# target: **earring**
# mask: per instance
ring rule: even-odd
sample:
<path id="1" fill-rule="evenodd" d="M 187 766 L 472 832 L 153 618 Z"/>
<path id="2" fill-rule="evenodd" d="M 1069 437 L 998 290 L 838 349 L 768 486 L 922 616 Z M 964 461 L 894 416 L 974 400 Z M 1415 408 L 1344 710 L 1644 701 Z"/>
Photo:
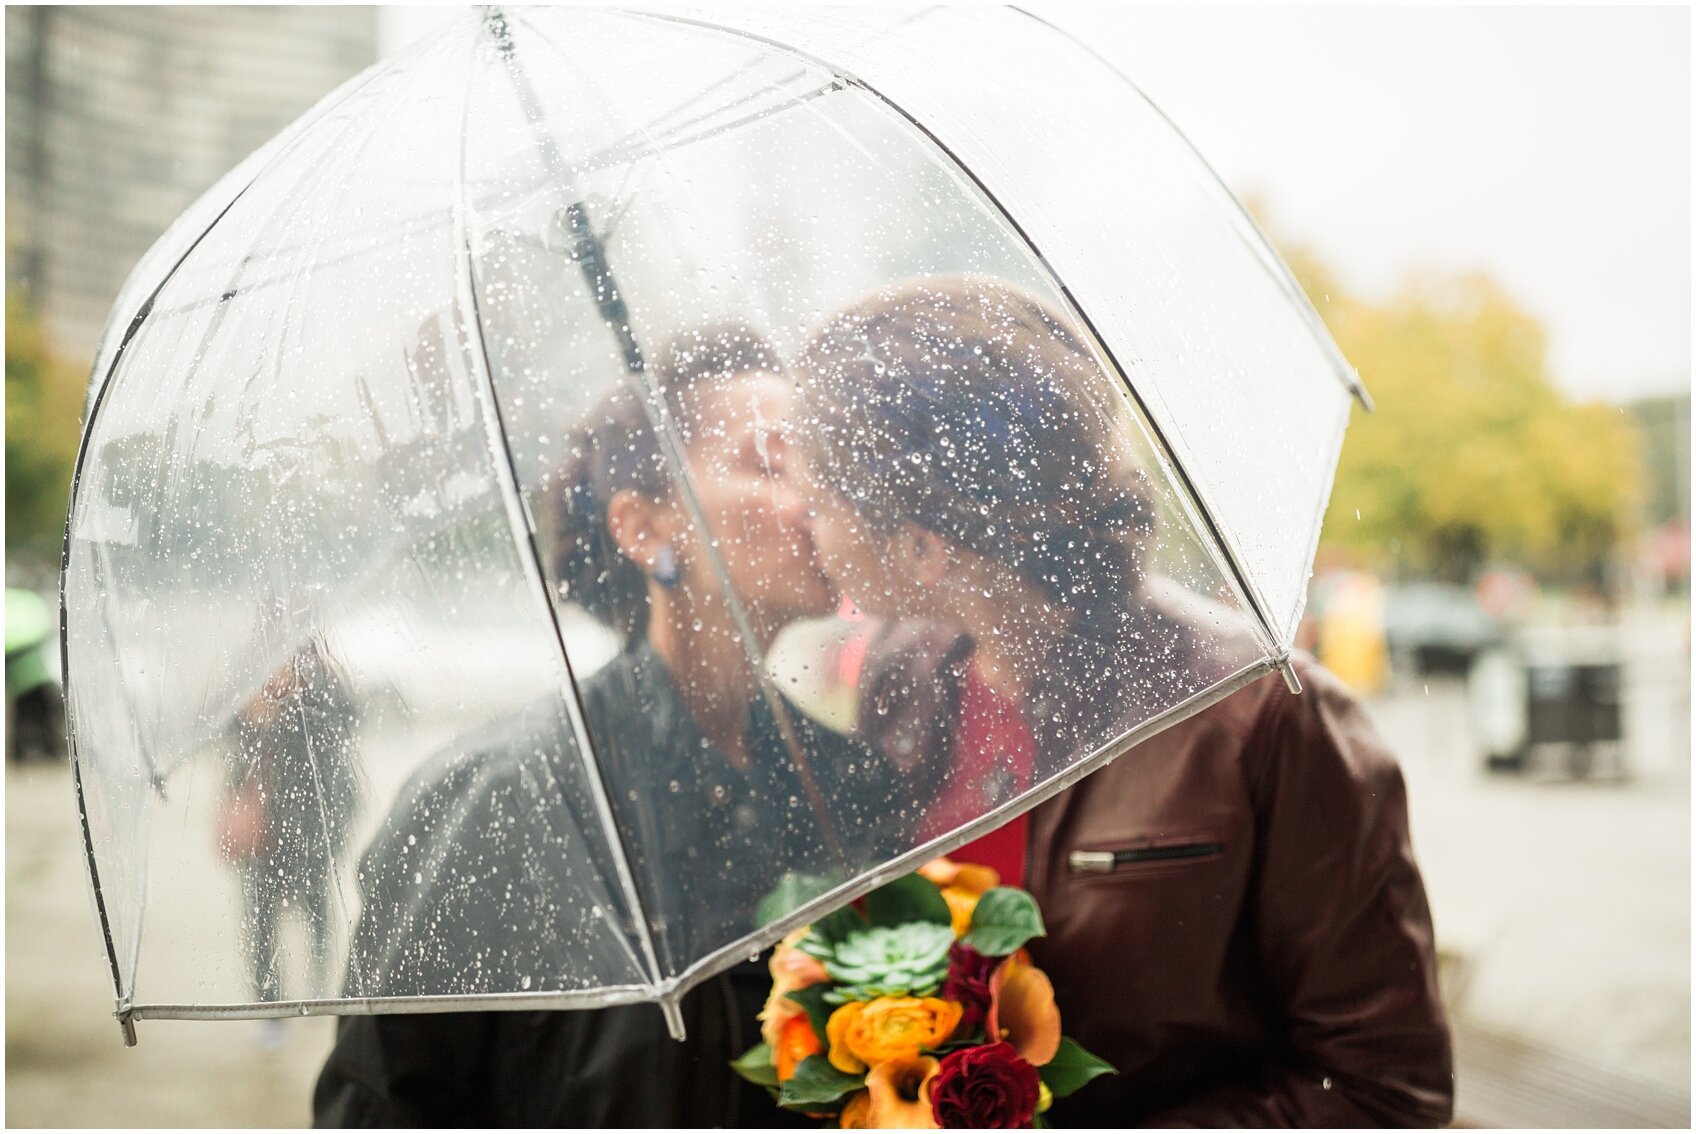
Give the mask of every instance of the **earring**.
<path id="1" fill-rule="evenodd" d="M 670 544 L 663 544 L 656 553 L 652 577 L 663 589 L 674 590 L 680 581 L 681 576 L 675 553 Z"/>

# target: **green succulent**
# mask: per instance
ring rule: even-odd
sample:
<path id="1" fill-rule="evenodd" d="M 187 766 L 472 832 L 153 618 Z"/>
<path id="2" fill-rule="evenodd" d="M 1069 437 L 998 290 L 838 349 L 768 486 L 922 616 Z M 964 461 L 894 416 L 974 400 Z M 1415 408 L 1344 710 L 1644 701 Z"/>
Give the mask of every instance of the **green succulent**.
<path id="1" fill-rule="evenodd" d="M 887 996 L 925 996 L 933 994 L 945 980 L 954 934 L 949 926 L 925 922 L 912 922 L 899 925 L 855 930 L 834 944 L 814 932 L 801 940 L 798 947 L 821 961 L 832 979 L 842 986 L 825 994 L 824 1000 L 838 1004 L 856 1000 L 870 1000 Z"/>

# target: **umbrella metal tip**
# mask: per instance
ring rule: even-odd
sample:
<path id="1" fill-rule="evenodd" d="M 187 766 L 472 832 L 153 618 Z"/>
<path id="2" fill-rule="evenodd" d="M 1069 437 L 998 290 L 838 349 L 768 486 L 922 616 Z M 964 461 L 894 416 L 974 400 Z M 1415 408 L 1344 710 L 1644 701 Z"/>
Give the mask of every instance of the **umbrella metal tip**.
<path id="1" fill-rule="evenodd" d="M 1304 688 L 1294 670 L 1293 665 L 1288 656 L 1279 662 L 1278 667 L 1287 687 L 1292 694 L 1300 695 Z"/>

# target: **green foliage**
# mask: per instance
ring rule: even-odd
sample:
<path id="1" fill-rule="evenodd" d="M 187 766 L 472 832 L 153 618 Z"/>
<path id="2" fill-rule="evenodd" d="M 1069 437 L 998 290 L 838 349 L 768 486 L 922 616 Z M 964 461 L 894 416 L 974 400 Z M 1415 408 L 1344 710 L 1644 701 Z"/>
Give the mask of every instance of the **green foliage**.
<path id="1" fill-rule="evenodd" d="M 840 881 L 832 877 L 795 872 L 787 872 L 775 887 L 759 901 L 755 913 L 756 924 L 762 926 L 775 922 L 809 902 L 829 892 Z"/>
<path id="2" fill-rule="evenodd" d="M 1323 541 L 1332 553 L 1370 568 L 1399 568 L 1461 582 L 1491 561 L 1518 563 L 1551 577 L 1593 574 L 1639 527 L 1644 485 L 1640 436 L 1631 419 L 1617 407 L 1571 402 L 1552 385 L 1547 371 L 1543 330 L 1501 288 L 1483 275 L 1415 278 L 1385 304 L 1371 304 L 1348 297 L 1314 258 L 1296 249 L 1285 257 L 1373 397 L 1378 410 L 1351 418 L 1324 527 Z"/>
<path id="3" fill-rule="evenodd" d="M 949 907 L 936 886 L 918 874 L 907 874 L 868 894 L 865 899 L 865 910 L 870 923 L 875 926 L 893 926 L 908 922 L 926 922 L 948 927 L 952 921 Z"/>
<path id="4" fill-rule="evenodd" d="M 781 1107 L 811 1111 L 819 1111 L 839 1106 L 846 1095 L 864 1087 L 864 1075 L 847 1075 L 830 1064 L 824 1056 L 813 1054 L 800 1062 L 791 1078 L 782 1084 L 779 1103 Z"/>
<path id="5" fill-rule="evenodd" d="M 46 560 L 55 560 L 63 538 L 69 490 L 79 439 L 79 428 L 85 384 L 81 374 L 51 356 L 37 319 L 20 297 L 9 293 L 6 300 L 6 407 L 5 411 L 6 519 L 8 552 L 24 551 Z"/>
<path id="6" fill-rule="evenodd" d="M 986 956 L 997 957 L 1010 955 L 1034 937 L 1045 936 L 1046 930 L 1034 898 L 1022 889 L 998 887 L 984 893 L 975 906 L 969 930 L 961 941 Z"/>
<path id="7" fill-rule="evenodd" d="M 773 1060 L 773 1054 L 769 1044 L 761 1043 L 751 1048 L 729 1066 L 740 1076 L 750 1082 L 763 1087 L 772 1088 L 778 1087 L 777 1075 Z"/>
<path id="8" fill-rule="evenodd" d="M 1051 1061 L 1038 1069 L 1040 1077 L 1055 1098 L 1063 1098 L 1073 1093 L 1091 1080 L 1102 1075 L 1118 1073 L 1112 1065 L 1090 1053 L 1069 1037 L 1063 1037 L 1058 1050 Z"/>

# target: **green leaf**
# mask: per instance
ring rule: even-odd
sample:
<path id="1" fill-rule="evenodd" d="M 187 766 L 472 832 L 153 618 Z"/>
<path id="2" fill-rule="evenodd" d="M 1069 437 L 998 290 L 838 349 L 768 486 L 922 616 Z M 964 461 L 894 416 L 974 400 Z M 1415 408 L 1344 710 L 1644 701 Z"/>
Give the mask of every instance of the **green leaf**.
<path id="1" fill-rule="evenodd" d="M 1113 1066 L 1090 1053 L 1068 1037 L 1063 1037 L 1055 1057 L 1037 1070 L 1055 1098 L 1065 1098 L 1098 1076 L 1118 1073 Z"/>
<path id="2" fill-rule="evenodd" d="M 834 1008 L 826 1002 L 825 997 L 832 987 L 830 982 L 826 981 L 787 993 L 785 997 L 805 1008 L 816 1037 L 823 1043 L 827 1041 L 827 1022 Z"/>
<path id="3" fill-rule="evenodd" d="M 751 1048 L 730 1065 L 737 1074 L 751 1083 L 769 1088 L 776 1088 L 778 1083 L 772 1050 L 768 1044 L 763 1042 Z"/>
<path id="4" fill-rule="evenodd" d="M 937 887 L 917 874 L 910 874 L 897 879 L 868 894 L 865 899 L 865 908 L 871 925 L 889 927 L 911 922 L 927 922 L 944 926 L 952 925 L 950 910 Z"/>
<path id="5" fill-rule="evenodd" d="M 812 923 L 809 936 L 816 937 L 832 948 L 855 932 L 865 929 L 868 925 L 858 911 L 851 906 L 846 906 Z"/>
<path id="6" fill-rule="evenodd" d="M 1033 897 L 1024 890 L 1007 887 L 997 887 L 983 894 L 975 907 L 969 930 L 961 940 L 985 956 L 998 957 L 1010 955 L 1032 938 L 1045 936 L 1046 932 L 1039 909 Z"/>
<path id="7" fill-rule="evenodd" d="M 847 1075 L 836 1068 L 822 1055 L 814 1055 L 806 1058 L 798 1065 L 793 1076 L 782 1085 L 779 1105 L 785 1108 L 815 1111 L 839 1104 L 844 1096 L 864 1087 L 864 1075 Z"/>
<path id="8" fill-rule="evenodd" d="M 838 881 L 825 876 L 790 872 L 784 875 L 773 889 L 762 898 L 756 907 L 755 916 L 756 925 L 761 926 L 771 924 L 804 905 L 828 892 L 836 885 Z"/>

